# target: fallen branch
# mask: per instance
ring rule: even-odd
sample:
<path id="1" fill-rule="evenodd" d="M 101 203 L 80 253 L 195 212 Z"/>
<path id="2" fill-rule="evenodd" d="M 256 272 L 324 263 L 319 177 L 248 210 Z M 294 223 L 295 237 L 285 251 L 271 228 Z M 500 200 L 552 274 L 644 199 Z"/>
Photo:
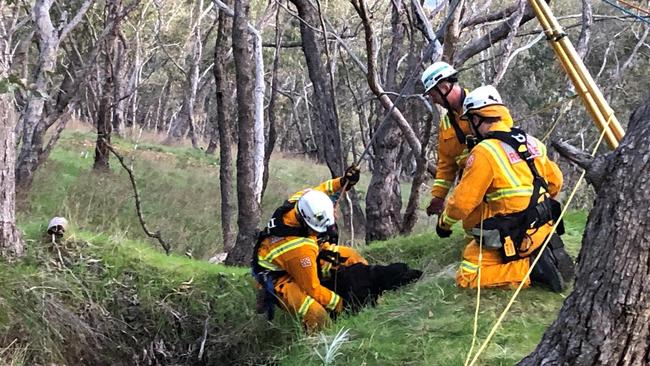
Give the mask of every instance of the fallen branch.
<path id="1" fill-rule="evenodd" d="M 161 235 L 159 230 L 153 233 L 148 229 L 146 224 L 144 220 L 141 208 L 141 203 L 137 187 L 133 173 L 132 169 L 127 166 L 122 156 L 104 139 L 102 139 L 104 143 L 107 148 L 118 160 L 122 166 L 127 172 L 133 189 L 136 207 L 136 211 L 141 225 L 145 234 L 151 238 L 156 238 L 168 256 L 171 250 L 169 244 L 162 239 Z"/>

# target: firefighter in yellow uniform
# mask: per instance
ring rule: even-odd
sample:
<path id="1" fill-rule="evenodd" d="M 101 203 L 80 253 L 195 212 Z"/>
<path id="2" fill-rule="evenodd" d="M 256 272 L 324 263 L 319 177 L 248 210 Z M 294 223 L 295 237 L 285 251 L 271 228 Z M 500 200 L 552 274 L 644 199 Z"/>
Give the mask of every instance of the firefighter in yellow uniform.
<path id="1" fill-rule="evenodd" d="M 435 178 L 432 190 L 432 198 L 426 211 L 428 215 L 439 214 L 443 211 L 445 199 L 454 181 L 459 170 L 463 170 L 468 154 L 466 142 L 466 136 L 471 135 L 469 121 L 459 119 L 462 112 L 463 101 L 467 92 L 457 84 L 457 71 L 450 65 L 444 62 L 435 62 L 426 69 L 421 78 L 425 89 L 424 94 L 430 98 L 432 102 L 445 108 L 448 112 L 441 118 L 438 137 L 438 159 Z"/>
<path id="2" fill-rule="evenodd" d="M 348 188 L 353 186 L 359 180 L 359 170 L 355 166 L 347 169 L 344 177 L 329 180 L 314 188 L 298 192 L 292 196 L 274 213 L 265 230 L 260 233 L 253 260 L 253 272 L 260 286 L 265 288 L 267 296 L 267 304 L 272 310 L 273 302 L 300 318 L 304 326 L 310 331 L 323 327 L 329 320 L 329 312 L 340 313 L 343 308 L 343 302 L 340 296 L 320 284 L 319 272 L 322 262 L 319 258 L 321 247 L 318 242 L 318 237 L 326 232 L 335 223 L 332 199 L 336 199 L 342 187 L 347 183 Z M 358 253 L 351 248 L 324 243 L 331 250 L 335 250 L 349 257 L 350 263 L 356 261 L 367 263 Z"/>
<path id="3" fill-rule="evenodd" d="M 431 192 L 432 198 L 425 212 L 430 216 L 434 214 L 439 215 L 443 212 L 446 197 L 457 176 L 461 174 L 464 168 L 472 146 L 476 141 L 468 120 L 460 119 L 467 90 L 458 85 L 457 72 L 451 65 L 441 61 L 432 64 L 423 72 L 422 81 L 425 90 L 424 94 L 429 97 L 432 102 L 445 108 L 447 112 L 440 120 L 438 139 L 438 158 L 435 177 Z M 466 230 L 472 229 L 481 217 L 468 216 L 463 221 L 463 225 Z M 502 121 L 509 127 L 512 127 L 512 119 Z"/>
<path id="4" fill-rule="evenodd" d="M 512 121 L 508 110 L 503 104 L 499 94 L 493 86 L 482 86 L 468 94 L 463 105 L 463 117 L 469 120 L 474 133 L 480 141 L 471 151 L 461 180 L 449 199 L 435 229 L 440 237 L 449 237 L 453 224 L 470 216 L 483 218 L 482 230 L 479 222 L 473 230 L 475 239 L 466 246 L 463 255 L 463 261 L 456 277 L 457 284 L 462 287 L 474 287 L 478 286 L 479 239 L 483 238 L 483 252 L 481 270 L 481 287 L 517 286 L 522 281 L 536 252 L 550 233 L 554 222 L 559 216 L 559 204 L 551 198 L 559 193 L 562 183 L 562 174 L 557 165 L 548 158 L 546 147 L 537 139 L 516 128 L 511 128 L 505 121 Z M 546 249 L 531 274 L 531 280 L 557 292 L 564 290 L 565 282 L 573 277 L 573 265 L 558 236 L 554 245 Z M 526 279 L 525 287 L 530 285 L 530 279 Z"/>

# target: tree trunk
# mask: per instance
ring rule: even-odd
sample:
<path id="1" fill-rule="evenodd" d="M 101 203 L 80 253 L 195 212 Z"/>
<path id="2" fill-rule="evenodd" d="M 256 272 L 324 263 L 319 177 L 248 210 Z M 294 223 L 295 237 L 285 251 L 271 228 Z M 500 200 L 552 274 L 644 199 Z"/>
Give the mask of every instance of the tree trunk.
<path id="1" fill-rule="evenodd" d="M 54 0 L 36 0 L 33 9 L 33 20 L 37 30 L 39 49 L 38 65 L 35 77 L 35 92 L 28 98 L 25 111 L 22 117 L 23 134 L 22 135 L 21 148 L 16 165 L 16 182 L 24 191 L 30 186 L 38 163 L 38 156 L 43 143 L 44 127 L 41 121 L 46 99 L 49 92 L 49 75 L 54 72 L 57 58 L 58 44 L 58 37 L 49 13 Z"/>
<path id="2" fill-rule="evenodd" d="M 156 116 L 155 121 L 155 127 L 154 129 L 156 132 L 164 129 L 165 122 L 167 117 L 168 105 L 171 93 L 171 87 L 173 82 L 171 77 L 168 73 L 165 83 L 162 88 L 158 101 Z"/>
<path id="3" fill-rule="evenodd" d="M 96 121 L 97 136 L 94 159 L 93 170 L 101 172 L 105 172 L 109 170 L 109 151 L 106 145 L 111 143 L 111 139 L 112 125 L 110 115 L 110 105 L 112 101 L 113 88 L 112 81 L 112 77 L 110 69 L 110 61 L 107 60 L 105 64 L 106 67 L 104 71 L 105 75 L 105 80 L 97 112 Z"/>
<path id="4" fill-rule="evenodd" d="M 55 113 L 44 114 L 47 96 L 56 94 L 52 90 L 51 79 L 55 70 L 60 43 L 79 23 L 90 6 L 93 0 L 85 0 L 68 23 L 60 23 L 55 27 L 50 16 L 50 9 L 54 0 L 36 0 L 32 12 L 33 19 L 38 37 L 39 54 L 33 77 L 34 90 L 26 100 L 26 105 L 20 124 L 23 130 L 20 145 L 20 150 L 16 163 L 16 183 L 21 192 L 26 192 L 32 183 L 34 173 L 60 135 L 62 129 L 65 125 L 65 120 L 59 121 L 58 130 L 50 140 L 47 149 L 43 149 L 46 131 L 60 118 L 68 118 L 69 109 L 59 107 L 58 111 L 64 111 L 62 115 Z M 80 88 L 73 88 L 65 93 L 75 94 Z M 77 78 L 81 80 L 85 79 L 85 75 Z M 68 101 L 75 98 L 68 97 Z"/>
<path id="5" fill-rule="evenodd" d="M 342 155 L 340 130 L 338 118 L 335 107 L 335 102 L 327 78 L 328 72 L 321 59 L 322 51 L 317 41 L 315 33 L 312 27 L 316 27 L 318 23 L 318 16 L 314 7 L 308 0 L 290 0 L 298 8 L 298 15 L 303 19 L 300 23 L 302 46 L 308 69 L 309 77 L 313 86 L 315 99 L 313 98 L 319 122 L 318 128 L 321 132 L 318 148 L 333 176 L 341 175 L 345 169 Z"/>
<path id="6" fill-rule="evenodd" d="M 195 128 L 194 113 L 194 108 L 199 84 L 200 72 L 200 64 L 202 56 L 201 19 L 203 12 L 203 1 L 201 0 L 196 3 L 196 21 L 190 22 L 190 28 L 191 45 L 186 55 L 185 65 L 189 65 L 189 68 L 186 67 L 183 71 L 186 77 L 186 87 L 183 100 L 183 104 L 180 112 L 170 127 L 170 131 L 168 136 L 163 143 L 170 145 L 179 141 L 188 127 L 191 141 L 193 148 L 198 148 L 197 132 Z"/>
<path id="7" fill-rule="evenodd" d="M 238 223 L 238 232 L 235 246 L 229 253 L 227 260 L 228 264 L 243 264 L 248 263 L 255 243 L 260 217 L 260 208 L 255 193 L 255 130 L 253 88 L 254 67 L 251 61 L 251 53 L 249 49 L 250 39 L 247 28 L 247 22 L 250 6 L 249 0 L 234 0 L 234 15 L 232 37 L 233 56 L 234 56 L 237 86 L 238 134 L 237 173 Z"/>
<path id="8" fill-rule="evenodd" d="M 112 131 L 118 136 L 122 136 L 126 123 L 126 113 L 128 100 L 126 97 L 125 99 L 127 78 L 126 77 L 126 66 L 127 59 L 125 43 L 122 35 L 117 35 L 114 41 L 114 58 L 112 62 L 113 68 L 113 96 Z"/>
<path id="9" fill-rule="evenodd" d="M 374 147 L 374 168 L 366 199 L 366 214 L 368 226 L 366 233 L 366 241 L 385 240 L 399 233 L 402 227 L 401 210 L 402 205 L 401 196 L 401 189 L 399 179 L 401 168 L 401 163 L 399 158 L 402 139 L 402 134 L 397 124 L 387 121 L 376 133 L 376 141 Z M 393 37 L 386 67 L 387 89 L 392 90 L 397 89 L 397 64 L 400 57 L 400 51 L 404 36 L 404 28 L 400 21 L 400 14 L 404 8 L 401 0 L 392 1 L 392 16 L 391 21 Z"/>
<path id="10" fill-rule="evenodd" d="M 317 129 L 319 139 L 318 144 L 319 156 L 323 157 L 331 173 L 332 177 L 341 176 L 346 168 L 341 145 L 341 133 L 335 98 L 331 81 L 327 78 L 328 70 L 321 60 L 322 51 L 317 41 L 313 27 L 317 27 L 320 23 L 318 14 L 315 7 L 307 0 L 290 0 L 297 7 L 299 16 L 303 19 L 300 23 L 302 46 L 308 69 L 309 77 L 313 85 L 315 98 L 314 102 L 320 123 Z M 350 196 L 353 207 L 354 228 L 355 232 L 363 234 L 365 230 L 365 219 L 356 193 L 351 191 Z M 346 224 L 350 222 L 349 219 L 351 210 L 348 203 L 344 200 L 341 207 Z M 348 224 L 347 229 L 351 230 Z"/>
<path id="11" fill-rule="evenodd" d="M 281 7 L 277 5 L 275 21 L 276 25 L 275 36 L 275 44 L 274 57 L 272 66 L 271 87 L 271 91 L 267 110 L 268 116 L 268 139 L 265 147 L 264 162 L 263 177 L 262 198 L 266 188 L 269 177 L 269 164 L 272 153 L 274 149 L 277 138 L 276 123 L 276 114 L 275 107 L 277 98 L 278 78 L 278 72 L 280 57 L 280 51 L 282 43 L 282 38 L 284 27 L 280 25 L 280 11 Z"/>
<path id="12" fill-rule="evenodd" d="M 0 95 L 0 256 L 10 260 L 24 255 L 24 243 L 15 224 L 15 169 L 16 155 L 15 128 L 17 120 L 13 97 L 11 91 Z M 9 68 L 9 56 L 8 43 L 3 41 L 0 44 L 0 80 L 6 81 Z M 4 11 L 0 15 L 0 22 L 4 23 Z M 7 38 L 2 30 L 3 39 Z"/>
<path id="13" fill-rule="evenodd" d="M 416 170 L 413 178 L 410 195 L 404 215 L 401 233 L 404 234 L 410 234 L 418 219 L 418 204 L 420 197 L 420 191 L 422 185 L 426 179 L 427 169 L 427 147 L 430 141 L 433 123 L 434 120 L 437 121 L 438 114 L 434 114 L 432 109 L 432 111 L 428 113 L 425 124 L 423 128 L 422 147 L 422 151 L 420 155 L 415 157 L 416 159 Z"/>
<path id="14" fill-rule="evenodd" d="M 228 252 L 232 250 L 234 243 L 234 230 L 232 220 L 234 209 L 232 187 L 233 189 L 232 145 L 233 145 L 232 136 L 231 119 L 228 115 L 230 108 L 229 98 L 224 95 L 226 89 L 225 84 L 225 75 L 224 71 L 225 63 L 225 56 L 229 47 L 226 42 L 227 38 L 227 33 L 231 33 L 232 23 L 229 16 L 224 13 L 224 11 L 220 11 L 218 21 L 219 22 L 214 54 L 214 58 L 215 62 L 213 70 L 216 87 L 216 97 L 217 111 L 216 115 L 220 149 L 220 183 L 221 205 L 221 222 L 224 246 L 224 251 Z"/>
<path id="15" fill-rule="evenodd" d="M 575 289 L 565 301 L 556 321 L 548 329 L 534 352 L 521 361 L 520 365 L 646 365 L 650 362 L 650 268 L 650 226 L 650 212 L 647 207 L 650 200 L 650 182 L 648 178 L 650 167 L 650 97 L 632 114 L 627 132 L 619 147 L 615 151 L 592 160 L 573 156 L 568 157 L 587 169 L 587 178 L 597 190 L 597 198 L 588 219 L 579 256 Z"/>
<path id="16" fill-rule="evenodd" d="M 112 112 L 115 102 L 114 97 L 115 79 L 120 76 L 116 74 L 117 70 L 114 63 L 117 45 L 117 38 L 119 30 L 119 24 L 111 29 L 110 34 L 105 42 L 105 66 L 103 72 L 105 78 L 96 120 L 97 136 L 93 169 L 99 172 L 104 172 L 110 170 L 109 161 L 109 151 L 107 145 L 111 143 L 112 125 Z M 117 21 L 118 15 L 122 9 L 121 0 L 113 0 L 106 3 L 106 23 L 112 23 Z"/>

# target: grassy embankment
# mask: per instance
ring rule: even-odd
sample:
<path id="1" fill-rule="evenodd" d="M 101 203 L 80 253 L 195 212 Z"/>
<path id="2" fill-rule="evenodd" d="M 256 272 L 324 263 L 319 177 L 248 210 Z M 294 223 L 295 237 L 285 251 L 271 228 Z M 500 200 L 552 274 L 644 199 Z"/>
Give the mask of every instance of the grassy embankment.
<path id="1" fill-rule="evenodd" d="M 19 220 L 28 240 L 29 254 L 20 265 L 0 264 L 0 360 L 7 364 L 43 364 L 49 362 L 73 364 L 134 364 L 155 359 L 184 364 L 197 363 L 202 346 L 204 364 L 254 364 L 268 362 L 291 365 L 322 363 L 318 355 L 339 329 L 349 330 L 350 340 L 341 345 L 335 364 L 393 364 L 450 365 L 461 364 L 471 341 L 474 293 L 454 288 L 450 272 L 459 255 L 463 240 L 458 236 L 442 242 L 429 232 L 373 245 L 364 252 L 374 262 L 404 261 L 425 270 L 425 277 L 415 285 L 383 297 L 380 306 L 342 320 L 320 336 L 304 337 L 290 317 L 280 312 L 272 325 L 253 312 L 254 295 L 247 269 L 228 268 L 177 255 L 163 256 L 152 241 L 146 244 L 137 220 L 126 175 L 115 162 L 112 175 L 96 176 L 90 173 L 93 149 L 92 134 L 76 133 L 66 134 L 46 165 L 39 171 L 32 191 L 21 205 Z M 220 250 L 218 160 L 191 149 L 162 147 L 151 143 L 138 145 L 119 139 L 114 145 L 133 159 L 147 221 L 173 243 L 175 253 L 191 252 L 195 258 L 205 258 Z M 531 350 L 556 313 L 563 296 L 531 289 L 522 295 L 485 358 L 485 364 L 511 364 Z M 272 164 L 272 177 L 263 202 L 263 218 L 291 192 L 327 178 L 326 169 L 305 161 L 277 157 Z M 485 291 L 482 301 L 479 337 L 483 337 L 509 295 L 509 291 Z M 40 236 L 49 218 L 55 215 L 65 215 L 72 223 L 67 241 L 58 248 Z M 577 252 L 584 214 L 572 214 L 568 239 L 573 253 Z M 368 177 L 364 177 L 359 187 L 366 187 Z M 424 219 L 418 230 L 427 226 Z"/>

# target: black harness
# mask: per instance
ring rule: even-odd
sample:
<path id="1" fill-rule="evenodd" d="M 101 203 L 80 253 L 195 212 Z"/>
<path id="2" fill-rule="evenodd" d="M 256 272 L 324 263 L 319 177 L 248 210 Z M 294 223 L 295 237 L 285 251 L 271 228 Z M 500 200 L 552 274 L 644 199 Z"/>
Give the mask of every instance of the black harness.
<path id="1" fill-rule="evenodd" d="M 534 163 L 534 158 L 528 149 L 527 136 L 523 130 L 513 127 L 510 132 L 492 131 L 485 138 L 498 140 L 505 143 L 514 149 L 522 160 L 526 163 L 533 176 L 533 191 L 527 209 L 516 213 L 505 215 L 497 215 L 484 221 L 483 230 L 498 230 L 502 244 L 500 252 L 504 260 L 509 261 L 520 259 L 521 246 L 529 230 L 539 228 L 551 221 L 557 221 L 561 213 L 561 203 L 542 194 L 542 190 L 548 192 L 548 183 L 539 173 Z M 564 234 L 564 226 L 561 220 L 556 231 L 558 235 Z M 505 245 L 507 236 L 511 238 L 515 248 L 509 248 Z M 544 197 L 540 203 L 540 197 Z"/>

